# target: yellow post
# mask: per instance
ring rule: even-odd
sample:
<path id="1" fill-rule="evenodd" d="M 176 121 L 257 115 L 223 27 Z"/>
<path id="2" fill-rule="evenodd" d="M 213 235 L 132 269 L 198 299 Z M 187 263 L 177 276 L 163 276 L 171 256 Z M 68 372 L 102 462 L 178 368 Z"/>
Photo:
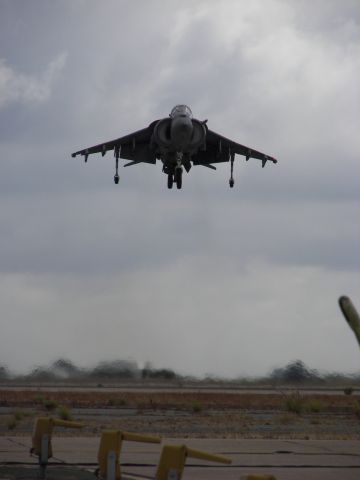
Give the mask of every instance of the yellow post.
<path id="1" fill-rule="evenodd" d="M 40 457 L 42 452 L 42 439 L 44 435 L 48 435 L 48 453 L 47 457 L 50 458 L 52 455 L 52 450 L 51 437 L 53 430 L 54 426 L 61 426 L 71 428 L 80 428 L 84 426 L 83 423 L 60 420 L 49 417 L 39 417 L 35 419 L 35 420 L 32 438 L 32 446 L 31 453 L 34 453 Z"/>
<path id="2" fill-rule="evenodd" d="M 35 421 L 33 430 L 32 441 L 32 447 L 31 452 L 41 457 L 42 443 L 42 439 L 44 435 L 48 435 L 48 458 L 52 457 L 52 452 L 51 437 L 53 426 L 52 419 L 48 417 L 38 417 Z"/>
<path id="3" fill-rule="evenodd" d="M 121 474 L 120 473 L 119 456 L 121 449 L 122 439 L 120 431 L 104 431 L 102 433 L 98 453 L 98 461 L 100 473 L 103 478 L 106 478 L 107 474 L 108 460 L 108 456 L 110 452 L 114 452 L 115 456 L 115 475 L 116 479 L 120 478 Z"/>
<path id="4" fill-rule="evenodd" d="M 156 480 L 168 480 L 168 478 L 173 478 L 177 480 L 181 479 L 187 457 L 216 462 L 227 464 L 231 464 L 231 459 L 220 455 L 212 454 L 199 450 L 186 447 L 185 445 L 175 446 L 167 445 L 163 447 L 156 475 Z"/>
<path id="5" fill-rule="evenodd" d="M 115 456 L 115 479 L 120 480 L 121 478 L 121 474 L 119 458 L 123 441 L 130 441 L 150 443 L 160 443 L 161 439 L 160 437 L 113 430 L 111 430 L 102 432 L 98 453 L 98 459 L 100 475 L 104 478 L 107 478 L 108 468 L 108 463 L 109 453 Z"/>

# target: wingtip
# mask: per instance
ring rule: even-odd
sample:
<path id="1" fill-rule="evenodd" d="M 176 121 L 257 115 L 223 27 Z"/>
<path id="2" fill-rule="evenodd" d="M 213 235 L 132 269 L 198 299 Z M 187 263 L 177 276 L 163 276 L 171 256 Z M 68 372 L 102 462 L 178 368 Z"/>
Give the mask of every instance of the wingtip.
<path id="1" fill-rule="evenodd" d="M 76 157 L 76 153 L 72 153 L 71 156 L 72 158 Z"/>

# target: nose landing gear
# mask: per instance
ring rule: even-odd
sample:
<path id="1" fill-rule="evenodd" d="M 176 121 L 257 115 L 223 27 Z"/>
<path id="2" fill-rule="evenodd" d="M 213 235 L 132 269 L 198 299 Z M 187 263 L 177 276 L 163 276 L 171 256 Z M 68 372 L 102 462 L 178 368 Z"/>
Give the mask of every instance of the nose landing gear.
<path id="1" fill-rule="evenodd" d="M 183 156 L 182 152 L 178 152 L 176 156 L 176 163 L 170 162 L 164 162 L 163 168 L 163 172 L 167 175 L 167 185 L 168 189 L 172 189 L 175 182 L 177 189 L 182 189 L 182 179 L 183 169 L 182 162 Z"/>
<path id="2" fill-rule="evenodd" d="M 178 190 L 182 188 L 182 174 L 183 172 L 182 167 L 176 167 L 174 171 L 175 172 L 169 172 L 167 175 L 167 185 L 168 189 L 172 189 L 175 181 Z"/>
<path id="3" fill-rule="evenodd" d="M 182 171 L 183 171 L 181 166 L 177 166 L 175 169 L 175 172 L 174 177 L 177 187 L 177 189 L 181 189 L 182 187 Z"/>

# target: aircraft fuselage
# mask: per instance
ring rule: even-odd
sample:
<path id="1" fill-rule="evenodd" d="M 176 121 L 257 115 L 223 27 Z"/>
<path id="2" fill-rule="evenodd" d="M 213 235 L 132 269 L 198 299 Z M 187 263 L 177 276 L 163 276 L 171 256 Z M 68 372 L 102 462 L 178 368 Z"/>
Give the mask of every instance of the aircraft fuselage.
<path id="1" fill-rule="evenodd" d="M 190 108 L 184 105 L 177 105 L 171 112 L 168 118 L 162 119 L 158 121 L 154 128 L 153 138 L 153 142 L 156 146 L 156 155 L 163 163 L 163 171 L 169 176 L 168 181 L 168 185 L 172 185 L 172 181 L 176 182 L 178 186 L 181 184 L 182 166 L 188 172 L 191 167 L 190 157 L 205 145 L 206 133 L 206 127 L 205 123 L 193 118 Z M 172 176 L 173 180 L 169 177 Z"/>

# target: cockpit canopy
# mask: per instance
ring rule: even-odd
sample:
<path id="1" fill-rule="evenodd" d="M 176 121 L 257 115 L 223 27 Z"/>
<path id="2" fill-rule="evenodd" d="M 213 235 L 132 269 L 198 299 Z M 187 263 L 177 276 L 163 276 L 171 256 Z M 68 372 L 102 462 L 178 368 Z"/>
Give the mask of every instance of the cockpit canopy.
<path id="1" fill-rule="evenodd" d="M 179 116 L 185 116 L 191 118 L 193 118 L 192 112 L 190 108 L 188 106 L 184 105 L 176 105 L 172 110 L 170 114 L 170 117 L 173 118 Z"/>

